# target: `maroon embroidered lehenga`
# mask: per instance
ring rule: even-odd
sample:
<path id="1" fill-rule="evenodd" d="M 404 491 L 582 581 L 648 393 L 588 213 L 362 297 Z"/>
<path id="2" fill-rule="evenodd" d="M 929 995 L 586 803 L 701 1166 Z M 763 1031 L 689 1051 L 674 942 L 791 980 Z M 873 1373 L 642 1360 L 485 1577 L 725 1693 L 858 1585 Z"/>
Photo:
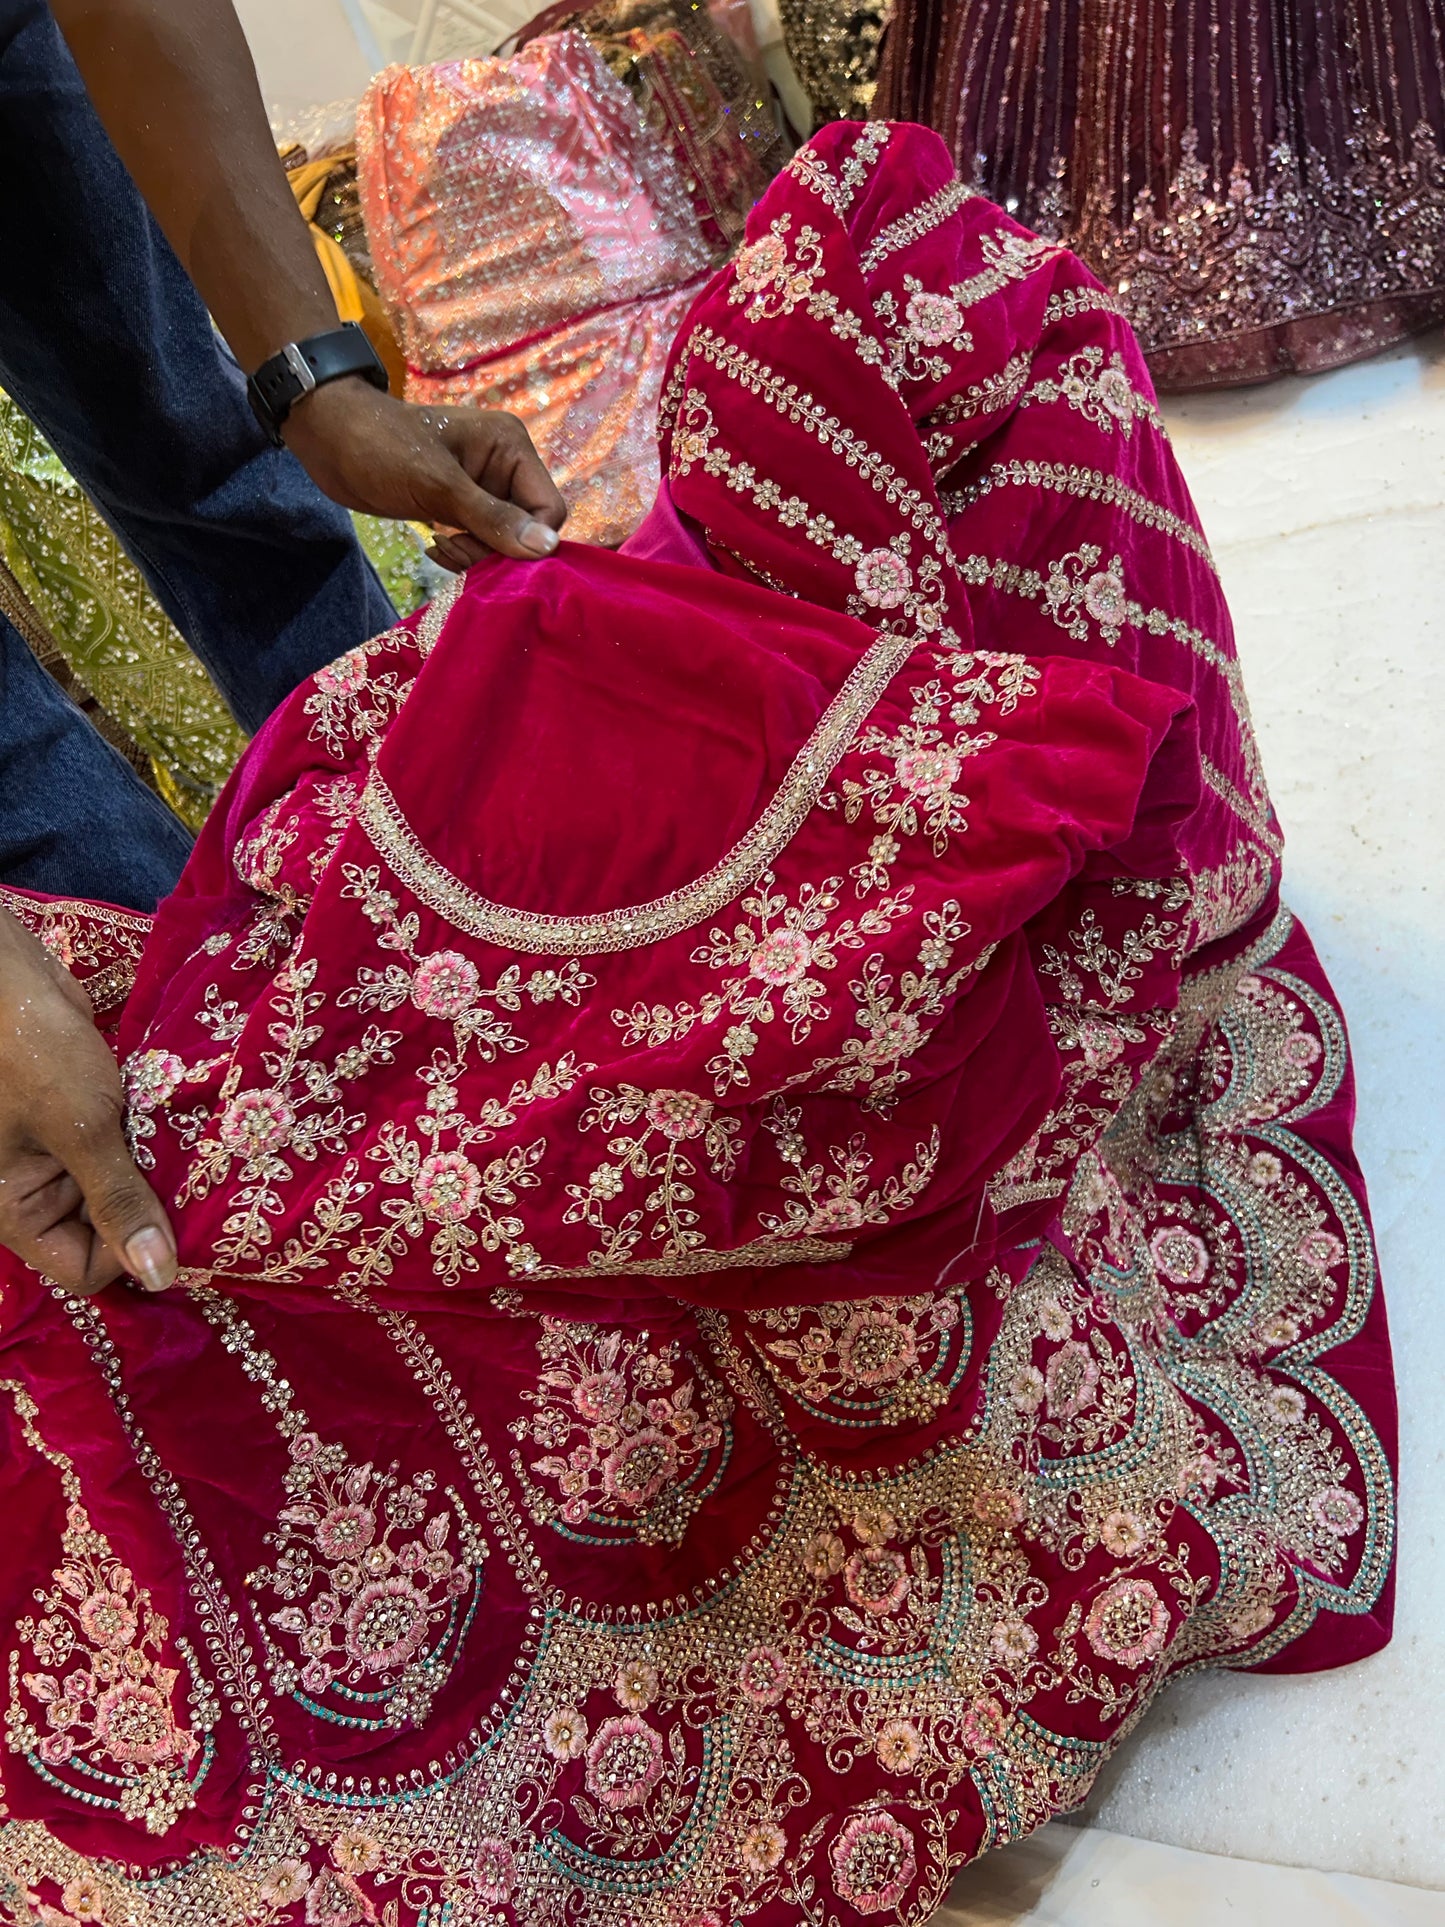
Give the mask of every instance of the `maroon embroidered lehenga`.
<path id="1" fill-rule="evenodd" d="M 1437 0 L 954 0 L 898 0 L 888 32 L 874 112 L 922 119 L 942 131 L 965 177 L 1040 231 L 1065 238 L 1117 294 L 1143 345 L 1157 386 L 1174 390 L 1260 381 L 1291 370 L 1317 371 L 1364 356 L 1445 319 L 1445 19 Z"/>
<path id="2" fill-rule="evenodd" d="M 124 1063 L 134 1150 L 174 1209 L 186 1276 L 173 1293 L 64 1300 L 13 1261 L 0 1268 L 0 1636 L 7 1664 L 0 1919 L 56 1927 L 828 1927 L 927 1920 L 961 1862 L 1075 1804 L 1167 1677 L 1206 1664 L 1287 1669 L 1343 1664 L 1389 1636 L 1394 1412 L 1384 1312 L 1350 1129 L 1353 1097 L 1345 1029 L 1308 938 L 1278 899 L 1279 848 L 1218 581 L 1129 332 L 1078 260 L 960 188 L 934 135 L 879 125 L 828 129 L 768 189 L 740 258 L 699 297 L 665 383 L 658 505 L 628 549 L 480 566 L 443 603 L 318 672 L 257 735 L 155 923 L 92 905 L 14 901 L 89 988 Z"/>

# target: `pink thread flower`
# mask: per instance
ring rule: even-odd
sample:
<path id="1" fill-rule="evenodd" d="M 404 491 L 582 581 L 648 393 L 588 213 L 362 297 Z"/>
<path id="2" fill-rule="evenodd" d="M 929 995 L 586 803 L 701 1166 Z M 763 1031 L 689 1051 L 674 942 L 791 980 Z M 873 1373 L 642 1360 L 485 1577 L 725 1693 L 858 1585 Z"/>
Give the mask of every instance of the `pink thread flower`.
<path id="1" fill-rule="evenodd" d="M 863 1223 L 863 1211 L 860 1201 L 851 1197 L 835 1197 L 823 1201 L 817 1206 L 808 1222 L 808 1229 L 811 1234 L 821 1235 L 857 1229 Z"/>
<path id="2" fill-rule="evenodd" d="M 128 1764 L 153 1765 L 178 1757 L 186 1757 L 195 1744 L 174 1722 L 166 1698 L 155 1686 L 123 1678 L 104 1692 L 96 1702 L 95 1732 L 114 1758 Z"/>
<path id="3" fill-rule="evenodd" d="M 744 1656 L 739 1668 L 739 1683 L 744 1696 L 754 1704 L 761 1706 L 775 1705 L 783 1698 L 788 1682 L 788 1668 L 782 1654 L 773 1646 L 759 1645 Z"/>
<path id="4" fill-rule="evenodd" d="M 1345 1539 L 1355 1532 L 1362 1523 L 1365 1515 L 1363 1506 L 1355 1494 L 1342 1487 L 1333 1487 L 1314 1495 L 1310 1502 L 1310 1511 L 1315 1520 L 1325 1531 L 1338 1538 Z"/>
<path id="5" fill-rule="evenodd" d="M 963 312 L 958 302 L 950 296 L 925 290 L 914 293 L 906 304 L 905 315 L 909 336 L 924 347 L 937 347 L 953 340 L 960 332 Z"/>
<path id="6" fill-rule="evenodd" d="M 516 1882 L 515 1859 L 510 1849 L 499 1839 L 488 1837 L 479 1842 L 473 1864 L 476 1889 L 484 1901 L 493 1906 L 504 1906 L 512 1895 Z"/>
<path id="7" fill-rule="evenodd" d="M 656 1427 L 645 1427 L 623 1439 L 604 1461 L 602 1468 L 603 1489 L 610 1496 L 635 1509 L 647 1505 L 677 1474 L 677 1452 L 673 1440 Z"/>
<path id="8" fill-rule="evenodd" d="M 862 1915 L 872 1915 L 897 1906 L 917 1873 L 913 1833 L 885 1811 L 866 1809 L 851 1816 L 832 1843 L 830 1854 L 835 1887 L 840 1897 Z"/>
<path id="9" fill-rule="evenodd" d="M 739 252 L 734 266 L 738 285 L 749 293 L 754 293 L 769 286 L 787 265 L 786 245 L 780 233 L 770 231 Z"/>
<path id="10" fill-rule="evenodd" d="M 1143 1578 L 1124 1578 L 1117 1580 L 1095 1599 L 1085 1620 L 1084 1630 L 1092 1648 L 1101 1658 L 1131 1668 L 1139 1668 L 1162 1652 L 1171 1625 L 1167 1608 L 1153 1584 Z"/>
<path id="11" fill-rule="evenodd" d="M 1044 1374 L 1035 1366 L 1031 1364 L 1019 1367 L 1009 1382 L 1009 1394 L 1015 1409 L 1021 1413 L 1030 1414 L 1037 1412 L 1043 1402 L 1045 1390 Z"/>
<path id="12" fill-rule="evenodd" d="M 1320 1228 L 1307 1233 L 1298 1248 L 1298 1255 L 1304 1263 L 1319 1271 L 1327 1270 L 1340 1262 L 1345 1256 L 1345 1248 L 1341 1240 L 1333 1234 Z"/>
<path id="13" fill-rule="evenodd" d="M 623 1662 L 617 1673 L 613 1688 L 618 1702 L 628 1712 L 640 1712 L 648 1706 L 656 1696 L 659 1686 L 659 1676 L 655 1667 L 645 1660 L 634 1659 Z"/>
<path id="14" fill-rule="evenodd" d="M 1203 1282 L 1209 1271 L 1209 1252 L 1202 1239 L 1194 1233 L 1175 1224 L 1155 1230 L 1149 1242 L 1150 1254 L 1159 1273 L 1172 1283 L 1193 1285 Z"/>
<path id="15" fill-rule="evenodd" d="M 897 781 L 915 798 L 926 803 L 939 801 L 950 792 L 962 773 L 962 758 L 956 750 L 944 744 L 932 747 L 915 747 L 904 750 L 895 757 L 895 773 Z"/>
<path id="16" fill-rule="evenodd" d="M 804 933 L 788 928 L 779 928 L 767 934 L 754 946 L 749 961 L 751 973 L 770 986 L 781 987 L 796 983 L 804 977 L 813 959 L 812 945 Z"/>
<path id="17" fill-rule="evenodd" d="M 217 1130 L 222 1145 L 237 1155 L 251 1160 L 284 1147 L 290 1140 L 296 1114 L 278 1090 L 257 1088 L 241 1092 L 225 1107 Z"/>
<path id="18" fill-rule="evenodd" d="M 84 1631 L 95 1644 L 110 1652 L 121 1652 L 131 1645 L 138 1628 L 137 1616 L 126 1598 L 117 1592 L 102 1589 L 87 1596 L 78 1606 L 77 1615 Z"/>
<path id="19" fill-rule="evenodd" d="M 578 1759 L 587 1747 L 588 1725 L 583 1715 L 574 1707 L 565 1707 L 552 1711 L 543 1724 L 543 1746 L 554 1759 L 565 1761 Z"/>
<path id="20" fill-rule="evenodd" d="M 63 1906 L 77 1920 L 84 1923 L 105 1923 L 105 1893 L 99 1882 L 92 1875 L 82 1874 L 74 1877 L 64 1885 L 61 1897 Z"/>
<path id="21" fill-rule="evenodd" d="M 170 1052 L 160 1049 L 151 1049 L 134 1053 L 125 1061 L 124 1074 L 126 1100 L 131 1109 L 140 1112 L 150 1112 L 166 1102 L 174 1093 L 184 1078 L 186 1067 L 182 1059 Z"/>
<path id="22" fill-rule="evenodd" d="M 1135 407 L 1135 394 L 1123 368 L 1107 367 L 1097 375 L 1096 389 L 1100 400 L 1109 412 L 1122 421 L 1131 421 Z"/>
<path id="23" fill-rule="evenodd" d="M 834 1576 L 841 1570 L 845 1559 L 845 1544 L 836 1533 L 824 1530 L 814 1533 L 804 1547 L 802 1557 L 805 1570 L 812 1579 L 821 1580 Z"/>
<path id="24" fill-rule="evenodd" d="M 1100 1528 L 1100 1542 L 1111 1555 L 1117 1558 L 1130 1558 L 1143 1547 L 1147 1536 L 1143 1525 L 1137 1515 L 1126 1509 L 1120 1508 L 1107 1515 Z"/>
<path id="25" fill-rule="evenodd" d="M 886 1771 L 896 1774 L 908 1773 L 919 1759 L 922 1749 L 922 1742 L 916 1726 L 907 1719 L 898 1718 L 889 1721 L 880 1729 L 875 1744 L 875 1750 L 880 1763 Z"/>
<path id="26" fill-rule="evenodd" d="M 578 1382 L 573 1394 L 573 1402 L 579 1413 L 589 1421 L 600 1422 L 616 1419 L 627 1402 L 627 1385 L 623 1374 L 614 1370 L 604 1370 L 587 1375 Z"/>
<path id="27" fill-rule="evenodd" d="M 481 1199 L 482 1191 L 481 1175 L 476 1165 L 460 1151 L 434 1152 L 423 1161 L 414 1180 L 413 1191 L 416 1202 L 426 1217 L 440 1223 L 462 1222 L 474 1212 Z"/>
<path id="28" fill-rule="evenodd" d="M 865 1307 L 855 1311 L 838 1339 L 838 1355 L 842 1370 L 858 1384 L 868 1387 L 892 1383 L 917 1364 L 918 1356 L 916 1337 L 912 1328 L 886 1309 Z"/>
<path id="29" fill-rule="evenodd" d="M 315 1537 L 318 1548 L 327 1559 L 337 1560 L 357 1556 L 373 1543 L 376 1526 L 375 1512 L 365 1506 L 357 1504 L 330 1508 L 315 1527 Z"/>
<path id="30" fill-rule="evenodd" d="M 1078 1024 L 1079 1043 L 1084 1062 L 1091 1069 L 1102 1069 L 1122 1055 L 1123 1045 L 1115 1029 L 1095 1016 L 1085 1016 Z"/>
<path id="31" fill-rule="evenodd" d="M 918 1049 L 924 1034 L 918 1018 L 909 1012 L 898 1011 L 879 1014 L 868 1023 L 868 1038 L 863 1050 L 864 1060 L 871 1065 L 877 1066 L 905 1058 Z"/>
<path id="32" fill-rule="evenodd" d="M 991 1696 L 981 1696 L 973 1701 L 965 1711 L 962 1722 L 962 1735 L 965 1743 L 971 1751 L 980 1756 L 986 1757 L 997 1749 L 1007 1724 L 1007 1714 L 999 1701 Z"/>
<path id="33" fill-rule="evenodd" d="M 1106 632 L 1111 629 L 1117 630 L 1126 619 L 1128 611 L 1127 593 L 1121 574 L 1112 568 L 1092 575 L 1084 585 L 1083 598 L 1085 608 Z"/>
<path id="34" fill-rule="evenodd" d="M 354 648 L 315 672 L 313 678 L 315 687 L 325 695 L 334 699 L 345 699 L 356 695 L 369 682 L 369 670 L 364 649 Z"/>
<path id="35" fill-rule="evenodd" d="M 1051 1417 L 1062 1419 L 1075 1417 L 1095 1402 L 1099 1377 L 1099 1365 L 1089 1349 L 1083 1342 L 1075 1340 L 1063 1346 L 1050 1357 L 1045 1371 L 1046 1393 Z"/>
<path id="36" fill-rule="evenodd" d="M 986 1484 L 975 1495 L 971 1508 L 974 1518 L 983 1526 L 997 1530 L 1008 1530 L 1021 1523 L 1025 1510 L 1023 1498 L 1018 1492 L 1006 1486 Z"/>
<path id="37" fill-rule="evenodd" d="M 899 1611 L 908 1597 L 910 1581 L 904 1559 L 899 1553 L 882 1546 L 866 1546 L 854 1552 L 846 1562 L 843 1575 L 848 1597 L 854 1606 L 873 1617 L 884 1617 Z"/>
<path id="38" fill-rule="evenodd" d="M 588 1791 L 612 1812 L 640 1805 L 663 1774 L 663 1743 L 661 1735 L 637 1715 L 627 1714 L 605 1720 L 587 1750 L 585 1780 Z"/>
<path id="39" fill-rule="evenodd" d="M 412 981 L 411 997 L 415 1006 L 425 1014 L 444 1021 L 455 1021 L 474 1005 L 480 985 L 480 976 L 476 965 L 460 953 L 448 949 L 427 955 L 417 964 Z"/>
<path id="40" fill-rule="evenodd" d="M 900 605 L 906 598 L 912 585 L 912 573 L 906 562 L 889 548 L 877 548 L 865 554 L 856 566 L 855 580 L 858 591 L 865 603 L 872 607 L 887 609 Z"/>
<path id="41" fill-rule="evenodd" d="M 1037 1649 L 1039 1636 L 1025 1620 L 1013 1618 L 997 1622 L 990 1639 L 990 1648 L 995 1658 L 1009 1668 L 1017 1668 L 1027 1663 Z"/>
<path id="42" fill-rule="evenodd" d="M 368 1671 L 382 1672 L 407 1663 L 421 1647 L 428 1627 L 429 1601 L 407 1576 L 397 1574 L 369 1583 L 358 1592 L 343 1619 L 347 1652 Z"/>
<path id="43" fill-rule="evenodd" d="M 711 1102 L 691 1092 L 678 1090 L 659 1090 L 652 1093 L 648 1100 L 645 1113 L 648 1123 L 674 1142 L 698 1137 L 705 1131 L 712 1117 L 713 1107 Z"/>

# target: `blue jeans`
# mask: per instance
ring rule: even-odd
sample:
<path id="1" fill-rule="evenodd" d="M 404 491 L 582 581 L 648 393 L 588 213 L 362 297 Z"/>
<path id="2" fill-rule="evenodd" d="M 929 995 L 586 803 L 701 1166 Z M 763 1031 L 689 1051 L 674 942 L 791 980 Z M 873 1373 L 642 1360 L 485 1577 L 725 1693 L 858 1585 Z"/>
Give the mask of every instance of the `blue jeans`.
<path id="1" fill-rule="evenodd" d="M 95 502 L 245 729 L 254 730 L 305 675 L 396 620 L 390 601 L 357 544 L 348 514 L 321 495 L 292 456 L 269 445 L 248 409 L 242 372 L 216 336 L 200 298 L 152 218 L 96 117 L 45 0 L 0 0 L 0 384 L 24 407 Z M 149 908 L 173 885 L 190 846 L 185 830 L 38 667 L 22 639 L 0 615 L 0 882 Z"/>

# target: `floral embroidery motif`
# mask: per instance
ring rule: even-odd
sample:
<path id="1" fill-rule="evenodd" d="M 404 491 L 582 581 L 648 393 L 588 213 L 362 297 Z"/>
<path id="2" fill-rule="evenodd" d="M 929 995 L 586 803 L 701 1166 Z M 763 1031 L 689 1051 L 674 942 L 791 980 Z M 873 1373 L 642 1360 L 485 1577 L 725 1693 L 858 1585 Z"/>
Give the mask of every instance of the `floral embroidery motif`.
<path id="1" fill-rule="evenodd" d="M 865 1917 L 895 1908 L 915 1879 L 917 1870 L 913 1833 L 882 1808 L 866 1808 L 850 1817 L 831 1845 L 830 1854 L 835 1886 L 840 1898 Z"/>
<path id="2" fill-rule="evenodd" d="M 734 305 L 745 304 L 744 315 L 748 320 L 773 319 L 790 315 L 797 306 L 809 301 L 825 268 L 817 229 L 803 224 L 789 246 L 791 216 L 784 214 L 776 218 L 764 234 L 738 252 L 727 300 Z"/>
<path id="3" fill-rule="evenodd" d="M 248 1574 L 248 1587 L 269 1590 L 288 1603 L 266 1615 L 267 1625 L 296 1642 L 300 1659 L 282 1658 L 280 1640 L 268 1637 L 274 1685 L 323 1717 L 366 1728 L 422 1724 L 466 1637 L 481 1587 L 481 1548 L 464 1513 L 455 1536 L 449 1511 L 429 1513 L 434 1476 L 424 1471 L 401 1483 L 395 1464 L 383 1472 L 369 1463 L 350 1465 L 343 1448 L 308 1431 L 292 1434 L 287 1485 L 291 1498 L 268 1541 L 279 1555 L 275 1564 Z M 379 1707 L 380 1718 L 360 1711 Z"/>
<path id="4" fill-rule="evenodd" d="M 1163 434 L 1163 422 L 1155 403 L 1135 389 L 1118 350 L 1111 352 L 1106 362 L 1103 348 L 1090 345 L 1065 360 L 1058 375 L 1041 379 L 1021 395 L 1018 405 L 1047 404 L 1061 400 L 1107 434 L 1117 428 L 1126 439 L 1132 436 L 1135 420 L 1147 421 Z"/>
<path id="5" fill-rule="evenodd" d="M 246 1576 L 247 1590 L 282 1601 L 268 1611 L 254 1605 L 274 1688 L 324 1720 L 363 1731 L 423 1724 L 464 1646 L 480 1598 L 487 1547 L 455 1490 L 447 1488 L 450 1509 L 434 1509 L 435 1475 L 425 1468 L 402 1481 L 396 1463 L 383 1471 L 369 1462 L 353 1463 L 342 1444 L 321 1441 L 268 1353 L 233 1303 L 207 1287 L 193 1287 L 192 1296 L 228 1351 L 239 1357 L 247 1377 L 260 1386 L 290 1459 L 284 1482 L 288 1500 L 266 1540 L 278 1556 Z"/>
<path id="6" fill-rule="evenodd" d="M 707 1063 L 718 1096 L 751 1082 L 747 1061 L 757 1049 L 760 1029 L 781 1017 L 799 1042 L 828 1014 L 822 973 L 836 970 L 842 951 L 859 949 L 909 912 L 907 890 L 869 907 L 854 918 L 837 918 L 841 877 L 801 885 L 794 903 L 776 888 L 772 871 L 739 903 L 743 916 L 730 933 L 715 927 L 708 943 L 694 950 L 691 960 L 718 971 L 736 969 L 742 972 L 693 1004 L 646 1006 L 611 1013 L 628 1046 L 644 1040 L 654 1048 L 684 1036 L 698 1024 L 713 1025 L 726 1013 L 737 1020 L 724 1032 L 719 1053 Z"/>
<path id="7" fill-rule="evenodd" d="M 522 1393 L 534 1413 L 512 1423 L 513 1436 L 543 1447 L 547 1455 L 523 1465 L 519 1453 L 512 1458 L 535 1518 L 587 1543 L 678 1543 L 694 1513 L 719 1482 L 731 1451 L 733 1401 L 720 1384 L 674 1341 L 654 1347 L 645 1331 L 630 1339 L 590 1326 L 544 1317 L 537 1347 L 544 1366 L 537 1389 Z M 578 1728 L 549 1739 L 549 1746 L 572 1747 Z M 527 1474 L 552 1482 L 560 1497 L 548 1498 Z M 640 1687 L 624 1705 L 645 1704 Z"/>
<path id="8" fill-rule="evenodd" d="M 893 291 L 883 290 L 873 295 L 873 306 L 888 334 L 889 360 L 888 377 L 895 387 L 905 381 L 942 383 L 953 369 L 951 359 L 938 351 L 946 348 L 954 355 L 969 352 L 974 341 L 964 322 L 963 296 L 968 292 L 964 285 L 945 292 L 927 289 L 916 275 L 904 273 L 902 311 Z"/>
<path id="9" fill-rule="evenodd" d="M 660 1257 L 677 1260 L 705 1242 L 693 1209 L 695 1165 L 680 1146 L 696 1139 L 713 1175 L 725 1182 L 735 1170 L 741 1126 L 733 1116 L 715 1113 L 713 1103 L 687 1091 L 663 1090 L 649 1092 L 624 1084 L 618 1092 L 592 1090 L 592 1104 L 579 1121 L 583 1131 L 599 1128 L 608 1132 L 608 1159 L 594 1169 L 586 1185 L 568 1184 L 566 1194 L 574 1200 L 564 1214 L 564 1223 L 586 1223 L 603 1234 L 595 1254 L 597 1262 L 612 1264 L 625 1259 L 641 1242 L 648 1213 L 653 1216 L 648 1238 L 660 1246 Z M 617 1223 L 608 1222 L 607 1207 L 626 1193 L 630 1179 L 652 1185 L 640 1208 L 628 1208 Z M 622 1127 L 640 1124 L 643 1130 L 624 1136 Z M 662 1139 L 660 1151 L 652 1147 L 656 1138 Z"/>
<path id="10" fill-rule="evenodd" d="M 376 746 L 410 693 L 413 678 L 397 667 L 376 672 L 373 667 L 374 659 L 388 655 L 400 658 L 415 654 L 416 644 L 408 631 L 397 629 L 359 645 L 314 673 L 303 706 L 303 714 L 314 718 L 309 738 L 323 742 L 328 752 L 341 762 L 352 745 Z"/>
<path id="11" fill-rule="evenodd" d="M 979 720 L 983 706 L 996 705 L 1001 716 L 1012 712 L 1020 699 L 1034 695 L 1038 672 L 1019 657 L 963 652 L 936 659 L 953 671 L 951 692 L 937 679 L 912 689 L 910 719 L 892 731 L 870 724 L 857 745 L 861 756 L 883 759 L 883 766 L 868 769 L 861 778 L 844 777 L 837 791 L 824 796 L 824 807 L 836 807 L 841 799 L 845 821 L 855 822 L 866 807 L 890 843 L 900 836 L 929 835 L 934 856 L 945 855 L 952 836 L 965 828 L 969 799 L 958 787 L 966 761 L 997 741 L 996 731 L 968 734 L 967 725 Z M 854 871 L 862 891 L 872 876 L 872 866 Z M 946 717 L 955 727 L 951 735 L 939 726 Z"/>
<path id="12" fill-rule="evenodd" d="M 871 1297 L 857 1301 L 772 1309 L 747 1315 L 748 1336 L 776 1383 L 811 1415 L 854 1428 L 914 1423 L 931 1418 L 960 1380 L 970 1358 L 971 1318 L 966 1294 L 937 1293 L 904 1298 Z"/>
<path id="13" fill-rule="evenodd" d="M 181 1670 L 163 1662 L 170 1626 L 101 1533 L 91 1524 L 71 1460 L 47 1445 L 36 1428 L 37 1405 L 14 1381 L 0 1381 L 0 1388 L 10 1393 L 25 1441 L 58 1471 L 67 1506 L 60 1560 L 47 1589 L 35 1593 L 39 1613 L 19 1620 L 15 1630 L 37 1669 L 24 1671 L 19 1651 L 10 1653 L 6 1744 L 50 1784 L 71 1797 L 163 1834 L 194 1801 L 212 1760 L 211 1732 L 221 1713 L 186 1641 L 173 1641 L 189 1669 L 191 1709 L 185 1725 L 175 1715 L 174 1698 Z"/>
<path id="14" fill-rule="evenodd" d="M 878 1186 L 869 1175 L 874 1161 L 863 1134 L 855 1134 L 846 1145 L 831 1145 L 825 1162 L 807 1162 L 808 1146 L 800 1131 L 801 1111 L 776 1098 L 763 1120 L 773 1138 L 780 1158 L 789 1169 L 779 1186 L 788 1195 L 783 1213 L 760 1213 L 759 1223 L 780 1238 L 834 1235 L 855 1232 L 868 1224 L 885 1225 L 891 1216 L 908 1209 L 931 1183 L 937 1167 L 941 1139 L 936 1127 L 926 1141 L 916 1144 L 914 1157 Z"/>

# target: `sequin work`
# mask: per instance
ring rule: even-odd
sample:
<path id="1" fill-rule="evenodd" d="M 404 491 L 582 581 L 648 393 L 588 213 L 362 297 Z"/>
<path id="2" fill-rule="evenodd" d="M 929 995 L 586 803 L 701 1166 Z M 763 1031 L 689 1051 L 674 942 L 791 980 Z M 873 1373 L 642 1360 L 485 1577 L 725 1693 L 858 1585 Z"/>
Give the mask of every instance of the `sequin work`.
<path id="1" fill-rule="evenodd" d="M 1208 8 L 1198 0 L 1054 0 L 1024 11 L 989 0 L 899 0 L 890 31 L 874 110 L 926 119 L 944 134 L 966 177 L 1038 229 L 1068 240 L 1113 290 L 1138 332 L 1158 387 L 1183 389 L 1263 380 L 1292 369 L 1312 372 L 1368 355 L 1445 316 L 1445 36 L 1434 0 L 1239 0 Z"/>
<path id="2" fill-rule="evenodd" d="M 1131 334 L 1073 257 L 954 184 L 936 136 L 882 123 L 826 130 L 772 185 L 735 263 L 710 282 L 664 382 L 660 496 L 645 539 L 620 555 L 566 544 L 546 564 L 483 563 L 427 612 L 320 670 L 272 720 L 154 925 L 82 904 L 13 903 L 98 997 L 122 1062 L 133 1151 L 173 1209 L 185 1269 L 174 1292 L 66 1299 L 0 1260 L 0 1690 L 0 1922 L 109 1927 L 924 1927 L 961 1864 L 1074 1806 L 1170 1676 L 1200 1666 L 1341 1665 L 1388 1638 L 1394 1530 L 1389 1350 L 1363 1188 L 1348 1142 L 1354 1097 L 1344 1025 L 1306 934 L 1278 898 L 1278 844 L 1219 587 Z"/>

